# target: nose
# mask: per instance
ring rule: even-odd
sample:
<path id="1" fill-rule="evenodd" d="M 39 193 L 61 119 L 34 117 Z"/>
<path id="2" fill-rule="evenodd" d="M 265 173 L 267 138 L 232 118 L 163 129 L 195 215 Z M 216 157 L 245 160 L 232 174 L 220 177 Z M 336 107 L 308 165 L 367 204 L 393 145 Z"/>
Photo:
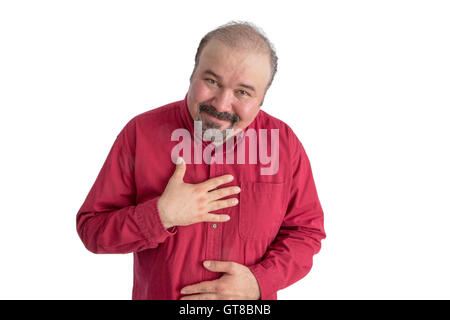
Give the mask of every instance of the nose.
<path id="1" fill-rule="evenodd" d="M 232 93 L 231 93 L 226 90 L 220 90 L 216 95 L 215 97 L 213 106 L 215 107 L 217 111 L 222 113 L 223 112 L 232 113 L 232 97 L 233 99 Z"/>

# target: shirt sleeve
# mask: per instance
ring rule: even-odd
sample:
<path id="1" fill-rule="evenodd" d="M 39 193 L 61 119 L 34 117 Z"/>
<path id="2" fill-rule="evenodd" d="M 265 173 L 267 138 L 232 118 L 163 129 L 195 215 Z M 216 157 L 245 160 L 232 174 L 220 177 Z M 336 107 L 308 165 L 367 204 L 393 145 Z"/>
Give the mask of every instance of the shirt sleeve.
<path id="1" fill-rule="evenodd" d="M 291 146 L 294 153 L 292 157 L 292 181 L 286 214 L 277 235 L 261 261 L 249 267 L 258 281 L 262 301 L 275 296 L 276 292 L 302 279 L 312 268 L 313 256 L 321 249 L 321 240 L 326 237 L 323 224 L 323 212 L 316 189 L 309 160 L 302 145 L 292 131 L 291 138 Z"/>
<path id="2" fill-rule="evenodd" d="M 135 124 L 132 119 L 122 130 L 117 137 L 85 201 L 78 212 L 76 218 L 76 225 L 78 234 L 87 249 L 94 253 L 126 253 L 135 252 L 156 247 L 170 236 L 176 233 L 176 226 L 166 230 L 161 221 L 157 206 L 159 196 L 148 199 L 144 202 L 136 204 L 136 190 L 134 177 L 135 141 Z"/>

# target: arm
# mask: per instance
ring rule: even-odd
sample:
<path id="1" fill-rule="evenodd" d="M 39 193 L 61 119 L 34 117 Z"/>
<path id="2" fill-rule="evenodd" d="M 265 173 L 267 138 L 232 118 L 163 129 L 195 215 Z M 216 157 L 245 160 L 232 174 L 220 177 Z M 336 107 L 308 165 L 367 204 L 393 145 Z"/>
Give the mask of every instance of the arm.
<path id="1" fill-rule="evenodd" d="M 85 201 L 76 216 L 76 223 L 77 231 L 82 241 L 88 250 L 94 253 L 124 253 L 135 252 L 156 247 L 170 236 L 175 233 L 165 229 L 161 221 L 157 208 L 158 196 L 136 205 L 136 191 L 134 177 L 135 124 L 132 119 L 118 135 L 98 176 Z"/>
<path id="2" fill-rule="evenodd" d="M 326 237 L 323 225 L 323 213 L 316 189 L 309 161 L 304 149 L 295 134 L 291 133 L 292 166 L 292 182 L 287 210 L 278 234 L 261 261 L 249 267 L 256 278 L 260 287 L 261 299 L 267 299 L 279 290 L 291 285 L 302 278 L 310 271 L 313 261 L 313 255 L 319 252 L 321 245 L 321 240 Z"/>

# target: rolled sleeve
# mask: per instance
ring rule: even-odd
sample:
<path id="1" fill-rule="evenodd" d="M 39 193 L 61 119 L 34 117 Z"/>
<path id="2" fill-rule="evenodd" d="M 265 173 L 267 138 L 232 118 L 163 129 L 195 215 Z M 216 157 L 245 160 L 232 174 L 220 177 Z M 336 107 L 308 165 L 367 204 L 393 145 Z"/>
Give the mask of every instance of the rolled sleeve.
<path id="1" fill-rule="evenodd" d="M 149 240 L 155 243 L 163 243 L 168 237 L 172 236 L 177 233 L 177 227 L 172 227 L 168 229 L 165 228 L 161 220 L 157 205 L 160 196 L 153 198 L 146 201 L 136 207 L 136 213 L 140 224 L 144 233 Z"/>

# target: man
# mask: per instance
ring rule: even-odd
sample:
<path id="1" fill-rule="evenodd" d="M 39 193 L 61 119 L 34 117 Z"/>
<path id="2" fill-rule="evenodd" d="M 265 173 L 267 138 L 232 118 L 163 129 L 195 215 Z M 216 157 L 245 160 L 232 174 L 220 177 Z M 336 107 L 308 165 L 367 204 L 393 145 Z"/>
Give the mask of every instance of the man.
<path id="1" fill-rule="evenodd" d="M 87 249 L 95 253 L 134 253 L 134 274 L 133 299 L 276 299 L 277 291 L 290 285 L 305 276 L 311 270 L 313 255 L 318 252 L 325 234 L 323 226 L 323 213 L 317 194 L 308 158 L 300 142 L 288 125 L 260 110 L 263 100 L 276 72 L 277 58 L 273 47 L 264 35 L 250 24 L 232 22 L 208 33 L 201 41 L 195 59 L 195 65 L 186 99 L 148 111 L 133 118 L 119 134 L 92 188 L 77 215 L 77 231 Z M 195 141 L 180 148 L 179 132 L 186 133 Z"/>

